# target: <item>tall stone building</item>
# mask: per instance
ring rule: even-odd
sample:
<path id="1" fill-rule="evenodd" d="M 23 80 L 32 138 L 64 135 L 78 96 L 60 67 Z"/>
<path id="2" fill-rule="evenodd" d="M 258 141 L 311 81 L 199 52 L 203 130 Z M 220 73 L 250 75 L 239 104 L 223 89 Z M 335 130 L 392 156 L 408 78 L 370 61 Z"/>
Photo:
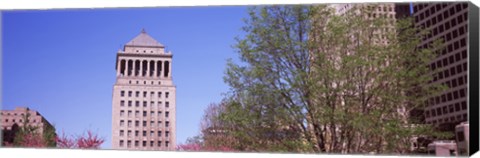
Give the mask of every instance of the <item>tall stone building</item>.
<path id="1" fill-rule="evenodd" d="M 176 88 L 172 80 L 171 70 L 172 57 L 173 55 L 165 50 L 165 46 L 158 42 L 142 30 L 141 33 L 125 45 L 124 48 L 117 53 L 116 66 L 116 82 L 113 88 L 112 111 L 112 148 L 117 149 L 140 150 L 175 150 L 176 143 Z"/>
<path id="2" fill-rule="evenodd" d="M 468 7 L 468 3 L 464 2 L 446 3 L 418 3 L 414 4 L 414 14 L 416 27 L 420 27 L 432 30 L 428 36 L 424 37 L 422 42 L 419 47 L 427 47 L 430 42 L 438 39 L 442 39 L 444 48 L 429 66 L 434 76 L 432 83 L 441 83 L 450 88 L 437 96 L 429 100 L 429 105 L 425 110 L 425 118 L 426 123 L 430 124 L 443 126 L 446 130 L 454 131 L 455 126 L 461 122 L 467 121 L 467 115 L 468 111 L 467 104 L 467 59 Z"/>

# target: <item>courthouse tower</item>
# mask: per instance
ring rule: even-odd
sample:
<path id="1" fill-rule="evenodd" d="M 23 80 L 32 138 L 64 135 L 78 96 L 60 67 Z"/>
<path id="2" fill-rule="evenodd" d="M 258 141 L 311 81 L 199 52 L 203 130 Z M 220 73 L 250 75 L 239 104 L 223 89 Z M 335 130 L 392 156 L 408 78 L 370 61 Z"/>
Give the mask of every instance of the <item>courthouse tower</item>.
<path id="1" fill-rule="evenodd" d="M 165 47 L 142 30 L 141 33 L 125 45 L 123 49 L 118 52 L 116 58 L 116 82 L 113 88 L 112 111 L 112 148 L 117 149 L 140 150 L 175 150 L 176 143 L 176 118 L 176 88 L 172 80 L 171 69 L 172 57 L 171 52 L 166 52 Z"/>

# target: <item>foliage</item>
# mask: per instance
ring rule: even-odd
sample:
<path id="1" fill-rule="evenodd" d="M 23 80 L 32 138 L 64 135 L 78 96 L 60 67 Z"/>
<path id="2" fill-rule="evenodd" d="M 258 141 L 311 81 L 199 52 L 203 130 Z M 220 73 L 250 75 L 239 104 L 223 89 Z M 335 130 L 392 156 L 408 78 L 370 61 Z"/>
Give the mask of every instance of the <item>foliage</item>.
<path id="1" fill-rule="evenodd" d="M 55 135 L 54 127 L 48 126 L 44 126 L 44 128 L 43 135 L 40 134 L 38 126 L 33 126 L 30 122 L 30 114 L 28 109 L 24 116 L 23 117 L 23 122 L 17 132 L 16 130 L 14 139 L 13 144 L 6 144 L 7 146 L 26 147 L 33 147 L 37 148 L 42 147 L 54 147 L 56 144 L 55 139 L 56 133 Z"/>
<path id="2" fill-rule="evenodd" d="M 416 136 L 442 136 L 427 125 L 418 125 L 419 119 L 411 116 L 412 111 L 420 109 L 428 105 L 428 99 L 445 89 L 444 86 L 431 83 L 432 78 L 431 71 L 427 66 L 440 49 L 440 41 L 432 42 L 428 48 L 417 47 L 428 32 L 414 27 L 411 19 L 395 20 L 382 15 L 375 17 L 374 9 L 383 6 L 358 4 L 353 6 L 352 10 L 342 15 L 335 14 L 331 7 L 325 5 L 307 6 L 268 6 L 250 9 L 250 16 L 243 30 L 247 33 L 245 37 L 237 39 L 237 49 L 242 63 L 228 62 L 224 80 L 231 87 L 222 104 L 222 111 L 212 117 L 216 129 L 220 128 L 226 131 L 223 135 L 233 141 L 229 144 L 233 149 L 243 151 L 314 152 L 355 153 L 410 153 L 410 139 Z M 213 140 L 204 136 L 205 142 Z"/>

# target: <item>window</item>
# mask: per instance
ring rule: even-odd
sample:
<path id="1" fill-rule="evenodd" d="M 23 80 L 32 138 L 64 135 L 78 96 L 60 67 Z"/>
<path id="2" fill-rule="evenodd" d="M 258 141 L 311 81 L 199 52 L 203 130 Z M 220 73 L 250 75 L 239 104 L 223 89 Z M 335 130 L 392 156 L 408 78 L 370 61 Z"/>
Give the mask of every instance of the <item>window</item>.
<path id="1" fill-rule="evenodd" d="M 463 132 L 457 132 L 457 133 L 458 142 L 462 142 L 466 139 L 464 139 L 465 137 Z"/>
<path id="2" fill-rule="evenodd" d="M 160 111 L 158 111 L 158 117 L 161 117 L 162 112 Z"/>
<path id="3" fill-rule="evenodd" d="M 161 137 L 162 133 L 162 131 L 158 131 L 158 137 Z"/>
<path id="4" fill-rule="evenodd" d="M 142 133 L 145 138 L 146 134 L 147 136 L 146 131 L 143 131 Z"/>
<path id="5" fill-rule="evenodd" d="M 154 135 L 154 131 L 150 131 L 150 137 L 153 137 Z"/>
<path id="6" fill-rule="evenodd" d="M 128 123 L 128 127 L 131 127 L 132 125 L 132 121 L 129 120 Z"/>
<path id="7" fill-rule="evenodd" d="M 132 101 L 128 101 L 128 107 L 131 107 L 132 105 Z"/>
<path id="8" fill-rule="evenodd" d="M 129 109 L 127 116 L 130 117 L 131 117 L 132 113 L 131 109 L 130 111 Z"/>
<path id="9" fill-rule="evenodd" d="M 169 102 L 167 101 L 165 105 L 166 108 L 169 108 Z"/>
<path id="10" fill-rule="evenodd" d="M 131 141 L 129 139 L 127 142 L 127 147 L 131 147 Z"/>
<path id="11" fill-rule="evenodd" d="M 165 98 L 168 98 L 169 96 L 169 92 L 166 92 L 165 94 Z"/>
<path id="12" fill-rule="evenodd" d="M 125 93 L 125 91 L 121 91 L 120 95 L 121 93 L 121 97 L 124 97 Z"/>
<path id="13" fill-rule="evenodd" d="M 138 97 L 139 97 L 140 92 L 138 91 L 136 91 L 135 96 Z"/>
<path id="14" fill-rule="evenodd" d="M 132 91 L 128 91 L 128 97 L 131 97 L 132 95 Z"/>
<path id="15" fill-rule="evenodd" d="M 147 107 L 147 101 L 144 101 L 143 103 L 143 107 Z"/>
<path id="16" fill-rule="evenodd" d="M 162 141 L 158 141 L 158 147 L 161 147 Z"/>
<path id="17" fill-rule="evenodd" d="M 123 127 L 124 125 L 124 120 L 120 120 L 120 126 Z"/>
<path id="18" fill-rule="evenodd" d="M 162 102 L 160 100 L 158 103 L 158 108 L 161 108 Z"/>
<path id="19" fill-rule="evenodd" d="M 158 98 L 161 98 L 162 92 L 158 92 Z"/>
<path id="20" fill-rule="evenodd" d="M 135 136 L 138 137 L 139 135 L 139 131 L 137 129 L 135 132 Z"/>
<path id="21" fill-rule="evenodd" d="M 169 145 L 169 141 L 166 141 L 165 146 L 168 147 Z"/>
<path id="22" fill-rule="evenodd" d="M 143 93 L 143 97 L 147 97 L 147 92 L 145 90 Z"/>
<path id="23" fill-rule="evenodd" d="M 135 127 L 139 127 L 139 121 L 137 119 L 135 122 Z"/>
<path id="24" fill-rule="evenodd" d="M 169 137 L 169 131 L 166 131 L 165 133 L 165 137 Z"/>
<path id="25" fill-rule="evenodd" d="M 120 116 L 123 117 L 124 115 L 124 110 L 121 110 L 120 112 Z"/>
<path id="26" fill-rule="evenodd" d="M 124 131 L 122 130 L 120 130 L 119 136 L 124 136 Z"/>
<path id="27" fill-rule="evenodd" d="M 154 101 L 151 101 L 150 106 L 152 109 L 154 106 Z"/>
<path id="28" fill-rule="evenodd" d="M 135 147 L 138 147 L 139 145 L 139 141 L 135 141 Z"/>
<path id="29" fill-rule="evenodd" d="M 142 122 L 143 127 L 146 127 L 147 126 L 147 122 L 145 121 Z"/>
<path id="30" fill-rule="evenodd" d="M 454 112 L 454 105 L 452 104 L 450 105 L 448 105 L 449 111 L 450 113 Z M 451 120 L 453 120 L 452 118 Z"/>
<path id="31" fill-rule="evenodd" d="M 125 101 L 121 100 L 120 102 L 120 106 L 122 107 L 126 106 L 124 105 L 125 103 Z"/>
<path id="32" fill-rule="evenodd" d="M 145 111 L 143 111 L 143 117 L 147 117 L 147 112 Z"/>
<path id="33" fill-rule="evenodd" d="M 151 96 L 149 97 L 153 98 L 154 96 L 154 92 L 151 92 Z M 153 85 L 153 82 L 152 83 Z"/>
<path id="34" fill-rule="evenodd" d="M 146 141 L 142 141 L 142 146 L 145 147 L 146 147 Z"/>
<path id="35" fill-rule="evenodd" d="M 169 121 L 166 121 L 165 126 L 165 127 L 169 127 Z"/>
<path id="36" fill-rule="evenodd" d="M 138 107 L 139 107 L 139 103 L 140 105 L 139 101 L 135 101 L 135 106 Z"/>
<path id="37" fill-rule="evenodd" d="M 162 121 L 158 121 L 158 127 L 161 127 Z"/>
<path id="38" fill-rule="evenodd" d="M 135 111 L 135 117 L 139 117 L 139 111 Z"/>
<path id="39" fill-rule="evenodd" d="M 465 97 L 465 91 L 463 90 L 458 91 L 460 92 L 460 97 L 463 97 L 461 98 Z"/>
<path id="40" fill-rule="evenodd" d="M 165 117 L 168 118 L 169 116 L 169 112 L 167 112 L 169 111 L 165 112 Z"/>
<path id="41" fill-rule="evenodd" d="M 150 121 L 150 126 L 153 127 L 154 125 L 154 121 Z"/>
<path id="42" fill-rule="evenodd" d="M 154 141 L 150 141 L 150 147 L 153 147 L 154 145 Z"/>
<path id="43" fill-rule="evenodd" d="M 155 113 L 154 111 L 151 111 L 150 114 L 151 117 L 153 117 Z"/>
<path id="44" fill-rule="evenodd" d="M 457 103 L 455 105 L 455 111 L 460 111 L 460 105 L 461 104 Z"/>
<path id="45" fill-rule="evenodd" d="M 122 140 L 120 140 L 119 145 L 121 147 L 125 146 L 124 145 L 124 141 Z"/>
<path id="46" fill-rule="evenodd" d="M 129 137 L 131 137 L 131 132 L 132 131 L 128 130 L 127 135 Z"/>
<path id="47" fill-rule="evenodd" d="M 466 102 L 465 101 L 461 103 L 462 110 L 466 110 L 467 108 Z"/>

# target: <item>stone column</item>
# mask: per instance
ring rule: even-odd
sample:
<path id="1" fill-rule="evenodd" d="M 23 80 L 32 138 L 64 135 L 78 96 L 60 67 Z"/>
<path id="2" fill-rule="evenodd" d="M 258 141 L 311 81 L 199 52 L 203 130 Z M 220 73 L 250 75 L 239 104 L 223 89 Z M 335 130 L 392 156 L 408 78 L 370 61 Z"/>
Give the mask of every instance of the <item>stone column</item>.
<path id="1" fill-rule="evenodd" d="M 150 71 L 151 63 L 150 65 L 151 61 L 147 61 L 147 66 L 146 75 L 147 77 L 151 77 L 150 75 Z"/>
<path id="2" fill-rule="evenodd" d="M 120 76 L 121 72 L 121 61 L 123 60 L 117 60 L 117 77 Z"/>
<path id="3" fill-rule="evenodd" d="M 143 60 L 138 61 L 140 62 L 139 76 L 143 76 Z"/>
<path id="4" fill-rule="evenodd" d="M 136 70 L 136 60 L 133 60 L 132 63 L 132 68 L 133 66 L 132 72 L 132 76 L 136 76 L 135 72 Z"/>
<path id="5" fill-rule="evenodd" d="M 158 63 L 158 61 L 154 61 L 154 69 L 153 67 L 154 71 L 154 75 L 153 73 L 154 76 L 152 77 L 157 77 L 157 73 L 158 69 L 157 71 Z"/>
<path id="6" fill-rule="evenodd" d="M 167 76 L 169 78 L 171 78 L 171 73 L 172 73 L 171 69 L 172 71 L 172 64 L 171 59 L 168 64 L 169 64 L 168 68 L 169 66 L 169 70 Z"/>

